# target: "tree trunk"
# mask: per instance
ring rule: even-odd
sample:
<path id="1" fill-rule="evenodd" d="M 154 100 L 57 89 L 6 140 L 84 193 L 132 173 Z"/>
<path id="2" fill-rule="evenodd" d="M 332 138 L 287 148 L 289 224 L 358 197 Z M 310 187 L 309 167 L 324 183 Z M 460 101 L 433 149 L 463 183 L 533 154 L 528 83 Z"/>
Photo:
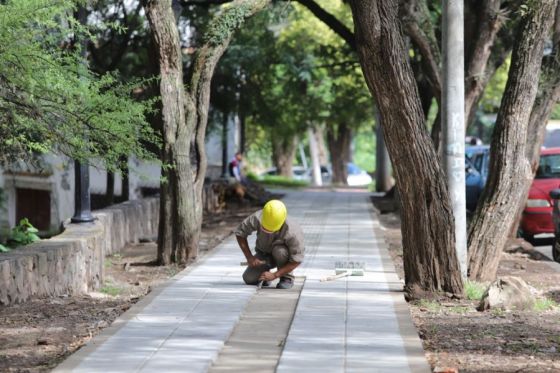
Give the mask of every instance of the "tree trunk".
<path id="1" fill-rule="evenodd" d="M 502 251 L 508 238 L 509 229 L 514 221 L 518 210 L 523 202 L 520 198 L 527 195 L 532 179 L 531 167 L 527 155 L 527 130 L 531 111 L 526 109 L 533 107 L 538 87 L 538 76 L 540 69 L 546 35 L 552 24 L 556 0 L 542 0 L 537 7 L 535 2 L 527 10 L 522 19 L 512 57 L 508 80 L 497 119 L 491 145 L 493 150 L 490 161 L 490 175 L 478 207 L 469 229 L 469 269 L 470 277 L 477 280 L 488 281 L 494 280 Z"/>
<path id="2" fill-rule="evenodd" d="M 539 163 L 541 147 L 543 143 L 546 131 L 546 126 L 551 113 L 555 105 L 560 99 L 560 3 L 556 6 L 554 31 L 553 36 L 553 53 L 544 57 L 542 63 L 539 89 L 530 116 L 527 134 L 527 151 L 526 155 L 530 165 L 533 179 L 537 170 Z M 510 236 L 514 237 L 518 231 L 524 207 L 522 203 L 518 210 L 517 215 L 510 229 Z M 522 201 L 527 200 L 528 194 L 520 197 Z"/>
<path id="3" fill-rule="evenodd" d="M 239 132 L 240 136 L 239 145 L 239 150 L 241 153 L 245 153 L 246 147 L 246 119 L 244 111 L 240 111 L 239 114 Z"/>
<path id="4" fill-rule="evenodd" d="M 351 128 L 345 123 L 340 123 L 334 128 L 331 126 L 327 127 L 327 142 L 331 159 L 332 171 L 332 183 L 338 185 L 347 185 L 348 172 L 347 171 L 347 163 L 349 162 L 350 158 Z"/>
<path id="5" fill-rule="evenodd" d="M 107 171 L 106 188 L 105 202 L 108 207 L 114 203 L 114 194 L 115 180 L 115 176 L 114 172 L 110 171 Z"/>
<path id="6" fill-rule="evenodd" d="M 390 161 L 383 135 L 381 116 L 377 107 L 375 108 L 376 116 L 376 168 L 375 172 L 376 182 L 375 184 L 377 192 L 387 192 L 392 188 L 390 177 Z"/>
<path id="7" fill-rule="evenodd" d="M 228 165 L 229 161 L 228 156 L 228 115 L 225 111 L 222 114 L 222 171 L 222 177 L 228 176 Z"/>
<path id="8" fill-rule="evenodd" d="M 430 293 L 443 291 L 462 296 L 463 284 L 456 254 L 453 216 L 445 176 L 430 138 L 426 130 L 424 116 L 411 68 L 407 59 L 407 54 L 397 17 L 398 4 L 390 0 L 351 0 L 351 5 L 360 62 L 370 91 L 375 94 L 383 119 L 383 131 L 393 166 L 401 201 L 404 270 L 405 274 L 405 289 L 410 297 L 415 298 L 426 292 Z"/>
<path id="9" fill-rule="evenodd" d="M 172 262 L 186 263 L 198 256 L 198 244 L 202 220 L 202 192 L 207 162 L 204 146 L 204 142 L 208 113 L 211 79 L 216 65 L 228 45 L 235 30 L 243 24 L 244 20 L 262 9 L 268 4 L 270 0 L 235 0 L 230 7 L 219 13 L 212 21 L 205 36 L 203 45 L 198 49 L 188 81 L 188 92 L 184 88 L 182 56 L 176 21 L 171 5 L 171 0 L 142 0 L 152 32 L 152 36 L 156 47 L 160 71 L 160 90 L 162 105 L 163 128 L 162 175 L 158 245 L 158 263 L 167 264 Z"/>
<path id="10" fill-rule="evenodd" d="M 326 166 L 328 163 L 328 159 L 326 147 L 325 142 L 324 130 L 323 125 L 318 125 L 313 129 L 315 129 L 314 133 L 318 148 L 319 158 L 319 162 L 321 166 Z"/>
<path id="11" fill-rule="evenodd" d="M 546 125 L 554 107 L 560 100 L 560 3 L 558 3 L 555 14 L 555 20 L 553 38 L 553 53 L 543 58 L 540 81 L 541 81 L 535 102 L 531 112 L 527 135 L 527 156 L 530 161 L 532 172 L 535 173 L 537 169 L 540 156 L 540 149 L 543 143 L 546 130 Z"/>
<path id="12" fill-rule="evenodd" d="M 290 136 L 286 139 L 279 135 L 272 136 L 273 158 L 273 163 L 277 169 L 278 175 L 289 178 L 293 178 L 293 163 L 295 158 L 297 147 L 297 136 Z"/>
<path id="13" fill-rule="evenodd" d="M 322 179 L 321 167 L 319 160 L 319 152 L 315 135 L 315 130 L 316 126 L 312 126 L 308 128 L 308 137 L 311 159 L 312 175 L 313 185 L 318 186 L 323 186 Z"/>

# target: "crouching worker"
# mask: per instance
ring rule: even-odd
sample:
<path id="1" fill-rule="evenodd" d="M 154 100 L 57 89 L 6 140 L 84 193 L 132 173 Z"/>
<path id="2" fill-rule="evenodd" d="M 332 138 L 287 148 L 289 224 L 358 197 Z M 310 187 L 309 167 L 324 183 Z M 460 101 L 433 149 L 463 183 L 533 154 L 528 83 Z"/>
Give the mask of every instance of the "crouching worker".
<path id="1" fill-rule="evenodd" d="M 263 286 L 269 286 L 271 281 L 279 278 L 280 280 L 276 287 L 280 289 L 290 289 L 294 282 L 293 270 L 300 265 L 304 257 L 304 251 L 303 232 L 298 224 L 287 219 L 287 210 L 284 204 L 278 200 L 270 200 L 261 210 L 256 212 L 245 219 L 234 232 L 238 243 L 247 260 L 248 266 L 243 275 L 243 279 L 247 285 L 256 285 L 263 280 Z M 247 241 L 247 237 L 256 231 L 256 237 L 255 254 L 253 255 Z M 276 267 L 275 273 L 270 271 Z"/>

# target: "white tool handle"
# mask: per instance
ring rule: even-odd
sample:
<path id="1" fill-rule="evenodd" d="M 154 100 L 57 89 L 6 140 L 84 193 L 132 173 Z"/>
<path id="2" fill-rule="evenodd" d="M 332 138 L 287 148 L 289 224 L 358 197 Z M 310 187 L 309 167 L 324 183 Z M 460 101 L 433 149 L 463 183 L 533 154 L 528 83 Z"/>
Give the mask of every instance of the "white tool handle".
<path id="1" fill-rule="evenodd" d="M 320 279 L 321 282 L 327 281 L 331 281 L 339 278 L 346 277 L 351 275 L 351 271 L 348 271 L 341 273 L 337 275 L 330 276 Z"/>

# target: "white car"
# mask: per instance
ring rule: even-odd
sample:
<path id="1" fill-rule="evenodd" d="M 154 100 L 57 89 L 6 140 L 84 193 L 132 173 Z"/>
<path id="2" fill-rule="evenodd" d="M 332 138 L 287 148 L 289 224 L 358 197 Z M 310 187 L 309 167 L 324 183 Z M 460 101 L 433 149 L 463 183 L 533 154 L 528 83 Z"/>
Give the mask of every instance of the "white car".
<path id="1" fill-rule="evenodd" d="M 372 183 L 372 177 L 365 171 L 361 169 L 353 163 L 348 163 L 347 168 L 348 175 L 347 182 L 349 186 L 366 186 Z"/>

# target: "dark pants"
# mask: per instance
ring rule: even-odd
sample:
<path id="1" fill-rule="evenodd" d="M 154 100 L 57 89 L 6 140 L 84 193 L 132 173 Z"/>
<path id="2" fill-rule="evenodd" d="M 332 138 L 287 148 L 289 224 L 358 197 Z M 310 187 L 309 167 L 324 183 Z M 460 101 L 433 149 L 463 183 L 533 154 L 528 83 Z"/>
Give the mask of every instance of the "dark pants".
<path id="1" fill-rule="evenodd" d="M 246 284 L 250 285 L 254 285 L 258 284 L 261 274 L 274 268 L 280 268 L 287 264 L 289 259 L 289 253 L 287 247 L 283 246 L 275 246 L 272 250 L 272 254 L 268 254 L 258 251 L 256 253 L 255 257 L 267 263 L 256 267 L 248 267 L 243 274 L 243 279 Z M 291 273 L 281 276 L 294 279 L 293 275 Z"/>

